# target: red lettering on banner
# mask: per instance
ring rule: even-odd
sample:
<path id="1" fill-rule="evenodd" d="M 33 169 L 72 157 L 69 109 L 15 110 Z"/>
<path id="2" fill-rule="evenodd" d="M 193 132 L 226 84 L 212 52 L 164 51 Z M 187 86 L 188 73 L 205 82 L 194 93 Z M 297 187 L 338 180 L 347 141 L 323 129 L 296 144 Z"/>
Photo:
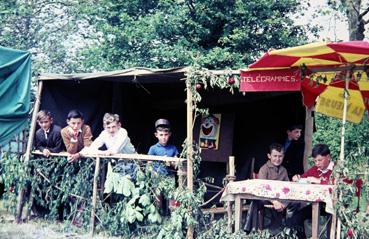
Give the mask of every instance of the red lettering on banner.
<path id="1" fill-rule="evenodd" d="M 240 91 L 253 91 L 255 92 L 260 91 L 301 91 L 301 83 L 299 74 L 299 70 L 293 70 L 289 69 L 287 70 L 277 70 L 253 71 L 241 72 L 241 84 Z"/>

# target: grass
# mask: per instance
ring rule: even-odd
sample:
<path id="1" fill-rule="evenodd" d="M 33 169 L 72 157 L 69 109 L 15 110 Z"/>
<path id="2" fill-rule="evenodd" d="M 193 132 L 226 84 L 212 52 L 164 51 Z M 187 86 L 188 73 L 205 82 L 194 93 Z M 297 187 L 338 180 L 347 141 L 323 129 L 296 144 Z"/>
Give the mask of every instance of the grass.
<path id="1" fill-rule="evenodd" d="M 52 223 L 48 221 L 41 219 L 33 219 L 28 222 L 20 224 L 14 223 L 14 216 L 9 213 L 4 207 L 3 200 L 0 200 L 0 238 L 3 239 L 60 239 L 64 238 L 73 239 L 84 239 L 91 238 L 89 233 L 73 226 L 68 223 Z M 116 238 L 103 235 L 97 235 L 93 238 L 99 239 Z"/>

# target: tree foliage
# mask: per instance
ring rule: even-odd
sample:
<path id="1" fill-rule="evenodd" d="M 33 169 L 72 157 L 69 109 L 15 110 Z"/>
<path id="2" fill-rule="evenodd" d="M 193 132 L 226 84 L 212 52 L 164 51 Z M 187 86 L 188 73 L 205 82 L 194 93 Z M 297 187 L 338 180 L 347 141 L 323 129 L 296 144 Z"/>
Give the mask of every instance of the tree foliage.
<path id="1" fill-rule="evenodd" d="M 333 10 L 341 12 L 345 14 L 348 23 L 349 29 L 349 38 L 352 42 L 352 40 L 363 40 L 365 37 L 365 31 L 366 33 L 365 27 L 369 22 L 368 18 L 369 8 L 369 2 L 365 0 L 349 0 L 351 1 L 343 0 L 328 0 L 327 3 Z"/>
<path id="2" fill-rule="evenodd" d="M 68 0 L 64 1 L 46 0 L 0 1 L 0 45 L 31 51 L 34 56 L 34 73 L 45 72 L 65 73 L 123 69 L 136 66 L 153 67 L 171 67 L 191 65 L 195 62 L 207 68 L 241 68 L 250 63 L 263 52 L 271 48 L 279 48 L 296 45 L 305 40 L 306 31 L 303 26 L 295 26 L 292 15 L 301 10 L 300 1 L 292 0 L 275 1 L 271 0 L 218 0 L 214 1 L 206 0 L 195 1 L 191 0 L 162 0 L 148 1 L 138 0 L 130 1 L 118 0 L 82 1 Z"/>
<path id="3" fill-rule="evenodd" d="M 124 1 L 101 0 L 97 6 L 85 9 L 91 17 L 91 22 L 103 35 L 103 42 L 101 46 L 85 54 L 95 56 L 88 64 L 94 64 L 97 60 L 107 62 L 112 69 L 122 69 L 137 66 L 156 67 L 160 68 L 191 65 L 195 62 L 206 68 L 241 68 L 250 63 L 263 52 L 272 47 L 279 48 L 296 45 L 306 39 L 304 29 L 300 26 L 295 26 L 290 14 L 300 9 L 299 1 L 289 0 L 278 1 L 268 0 L 259 1 L 255 0 L 220 0 L 212 1 L 206 0 L 196 1 L 188 0 Z"/>
<path id="4" fill-rule="evenodd" d="M 86 71 L 86 69 L 81 69 L 83 59 L 79 52 L 82 48 L 90 46 L 94 41 L 96 34 L 92 25 L 88 25 L 87 16 L 80 13 L 79 5 L 78 1 L 70 0 L 63 1 L 47 0 L 18 0 L 16 1 L 0 1 L 0 44 L 1 46 L 31 51 L 33 55 L 33 74 L 36 75 L 41 72 L 66 73 L 82 71 Z"/>

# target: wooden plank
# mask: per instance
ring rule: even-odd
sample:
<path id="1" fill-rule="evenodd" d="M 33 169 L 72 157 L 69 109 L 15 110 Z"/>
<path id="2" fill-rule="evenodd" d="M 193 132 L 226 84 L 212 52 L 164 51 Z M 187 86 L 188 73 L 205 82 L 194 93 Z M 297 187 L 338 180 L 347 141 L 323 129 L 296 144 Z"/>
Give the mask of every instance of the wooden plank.
<path id="1" fill-rule="evenodd" d="M 202 211 L 204 214 L 208 214 L 212 213 L 217 214 L 228 213 L 228 209 L 229 207 L 227 206 L 225 207 L 220 207 L 210 208 L 202 209 Z M 242 207 L 242 211 L 248 211 L 250 207 L 248 206 L 250 205 L 245 205 Z"/>
<path id="2" fill-rule="evenodd" d="M 32 118 L 30 128 L 28 141 L 26 150 L 25 154 L 24 163 L 25 170 L 27 171 L 29 158 L 30 158 L 31 148 L 32 148 L 35 131 L 36 127 L 36 118 L 40 107 L 42 88 L 43 90 L 43 81 L 39 81 L 38 84 L 38 88 L 36 96 L 36 100 L 34 105 L 33 110 Z M 23 208 L 24 202 L 24 190 L 26 189 L 22 189 L 18 195 L 17 204 L 16 218 L 16 222 L 19 223 L 21 222 Z"/>
<path id="3" fill-rule="evenodd" d="M 192 93 L 192 89 L 190 81 L 187 79 L 186 83 L 187 99 L 186 98 L 187 104 L 187 138 L 186 142 L 187 156 L 188 161 L 187 162 L 187 185 L 189 192 L 193 193 L 193 167 L 192 156 L 193 148 L 192 150 L 193 136 L 193 107 L 192 102 L 193 98 Z M 187 238 L 192 239 L 193 237 L 193 228 L 190 224 L 187 231 Z"/>
<path id="4" fill-rule="evenodd" d="M 320 206 L 319 202 L 313 202 L 312 205 L 312 239 L 318 239 L 319 232 L 319 228 L 320 210 Z"/>
<path id="5" fill-rule="evenodd" d="M 227 204 L 227 210 L 228 222 L 227 224 L 228 228 L 228 232 L 231 233 L 232 233 L 232 215 L 233 217 L 232 212 L 232 203 L 230 200 Z"/>
<path id="6" fill-rule="evenodd" d="M 235 232 L 238 232 L 240 230 L 241 226 L 242 213 L 241 206 L 241 197 L 239 195 L 235 195 Z"/>
<path id="7" fill-rule="evenodd" d="M 83 157 L 87 157 L 96 158 L 96 157 L 113 159 L 126 160 L 131 160 L 135 159 L 145 161 L 155 161 L 174 162 L 182 162 L 186 161 L 186 159 L 173 157 L 162 156 L 158 156 L 141 154 L 120 154 L 108 155 L 88 154 L 84 154 Z M 50 153 L 50 156 L 64 157 L 68 157 L 69 153 L 65 152 L 61 152 L 59 153 Z M 41 152 L 37 150 L 32 152 L 32 154 L 37 155 L 42 155 L 42 152 Z"/>
<path id="8" fill-rule="evenodd" d="M 100 159 L 98 156 L 96 159 L 95 172 L 94 171 L 93 185 L 93 189 L 92 202 L 92 206 L 90 222 L 90 235 L 92 239 L 94 232 L 95 217 L 96 209 L 97 188 L 97 184 L 100 168 Z"/>
<path id="9" fill-rule="evenodd" d="M 304 152 L 303 165 L 304 171 L 307 171 L 309 167 L 308 160 L 309 156 L 310 157 L 312 149 L 312 143 L 313 131 L 314 119 L 312 115 L 313 111 L 313 107 L 309 108 L 306 107 L 305 109 L 306 113 L 305 120 L 305 126 L 304 137 L 305 147 Z"/>

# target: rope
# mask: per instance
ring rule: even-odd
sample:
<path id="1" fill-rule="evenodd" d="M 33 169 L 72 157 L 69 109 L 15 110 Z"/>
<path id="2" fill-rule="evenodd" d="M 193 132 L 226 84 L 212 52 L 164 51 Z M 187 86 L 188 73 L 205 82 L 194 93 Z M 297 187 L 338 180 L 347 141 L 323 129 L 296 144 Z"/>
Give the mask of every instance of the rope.
<path id="1" fill-rule="evenodd" d="M 199 206 L 202 207 L 206 205 L 212 201 L 213 200 L 225 190 L 225 188 L 222 188 L 221 190 L 210 199 L 201 205 Z"/>
<path id="2" fill-rule="evenodd" d="M 214 185 L 204 182 L 205 185 L 211 187 L 221 190 L 225 189 L 224 188 Z"/>

